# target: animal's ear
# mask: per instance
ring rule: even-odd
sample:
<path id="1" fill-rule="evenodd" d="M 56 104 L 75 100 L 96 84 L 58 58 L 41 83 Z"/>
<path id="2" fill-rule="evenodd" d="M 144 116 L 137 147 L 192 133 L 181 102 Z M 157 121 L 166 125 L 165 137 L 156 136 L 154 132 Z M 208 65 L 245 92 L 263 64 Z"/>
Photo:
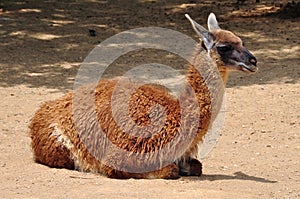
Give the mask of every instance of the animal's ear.
<path id="1" fill-rule="evenodd" d="M 198 35 L 201 39 L 203 42 L 204 46 L 208 52 L 213 46 L 214 44 L 214 36 L 206 29 L 202 26 L 200 25 L 192 19 L 191 18 L 188 14 L 185 14 L 185 16 L 190 22 L 193 28 Z"/>
<path id="2" fill-rule="evenodd" d="M 220 29 L 219 24 L 218 26 L 218 22 L 214 13 L 210 13 L 209 17 L 208 18 L 207 23 L 209 31 L 211 31 L 215 30 Z"/>

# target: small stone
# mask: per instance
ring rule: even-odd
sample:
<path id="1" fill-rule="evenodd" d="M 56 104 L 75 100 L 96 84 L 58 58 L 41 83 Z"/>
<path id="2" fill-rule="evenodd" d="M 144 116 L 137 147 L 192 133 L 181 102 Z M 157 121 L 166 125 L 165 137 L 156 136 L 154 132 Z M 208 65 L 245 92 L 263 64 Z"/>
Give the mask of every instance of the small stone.
<path id="1" fill-rule="evenodd" d="M 89 35 L 95 37 L 96 35 L 96 31 L 92 29 L 89 29 Z"/>

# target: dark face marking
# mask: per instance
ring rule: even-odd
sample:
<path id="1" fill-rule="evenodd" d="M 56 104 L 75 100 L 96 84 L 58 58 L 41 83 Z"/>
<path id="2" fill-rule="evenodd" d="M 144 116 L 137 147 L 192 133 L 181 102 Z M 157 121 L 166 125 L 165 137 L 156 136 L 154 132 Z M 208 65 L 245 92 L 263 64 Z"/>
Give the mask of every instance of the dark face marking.
<path id="1" fill-rule="evenodd" d="M 223 67 L 234 70 L 238 70 L 246 72 L 256 72 L 257 70 L 257 61 L 253 54 L 252 54 L 246 49 L 242 40 L 232 32 L 225 30 L 220 29 L 212 32 L 214 36 L 215 40 L 215 46 L 216 52 L 220 55 Z"/>
<path id="2" fill-rule="evenodd" d="M 221 58 L 222 62 L 223 62 L 225 67 L 228 67 L 232 69 L 239 70 L 246 72 L 256 72 L 257 70 L 257 61 L 253 54 L 252 54 L 241 44 L 221 43 L 217 43 L 216 46 L 217 51 Z"/>

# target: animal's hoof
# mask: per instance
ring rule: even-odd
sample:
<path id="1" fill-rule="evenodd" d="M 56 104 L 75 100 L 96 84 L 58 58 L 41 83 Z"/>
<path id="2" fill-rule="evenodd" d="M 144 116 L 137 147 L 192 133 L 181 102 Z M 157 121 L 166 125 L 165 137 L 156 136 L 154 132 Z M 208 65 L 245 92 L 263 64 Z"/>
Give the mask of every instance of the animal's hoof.
<path id="1" fill-rule="evenodd" d="M 200 161 L 196 159 L 191 158 L 182 163 L 181 162 L 179 174 L 182 176 L 201 176 L 202 174 L 202 165 Z"/>
<path id="2" fill-rule="evenodd" d="M 194 176 L 201 176 L 202 174 L 202 165 L 200 161 L 196 159 L 191 159 L 191 161 L 189 162 L 191 170 L 190 169 L 190 174 Z"/>

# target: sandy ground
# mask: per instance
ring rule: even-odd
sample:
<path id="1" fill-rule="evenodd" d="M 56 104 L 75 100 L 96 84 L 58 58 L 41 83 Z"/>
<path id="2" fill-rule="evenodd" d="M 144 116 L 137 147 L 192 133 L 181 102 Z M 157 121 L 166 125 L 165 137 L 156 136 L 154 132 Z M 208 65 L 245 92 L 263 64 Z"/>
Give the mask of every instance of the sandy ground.
<path id="1" fill-rule="evenodd" d="M 167 1 L 153 0 L 127 1 L 66 1 L 58 3 L 54 1 L 47 1 L 36 3 L 32 1 L 7 1 L 0 1 L 0 94 L 2 101 L 0 105 L 0 198 L 155 198 L 300 198 L 300 140 L 299 136 L 300 124 L 300 44 L 299 38 L 300 30 L 299 5 L 292 4 L 282 8 L 282 1 L 258 1 L 250 0 L 240 4 L 229 0 L 213 3 L 209 1 Z M 207 15 L 212 11 L 216 13 L 222 27 L 232 30 L 243 38 L 247 46 L 258 59 L 259 71 L 256 75 L 247 75 L 239 73 L 232 74 L 226 89 L 227 96 L 226 121 L 221 137 L 215 148 L 203 161 L 203 175 L 199 177 L 183 177 L 177 180 L 120 180 L 110 179 L 94 174 L 62 169 L 48 168 L 33 161 L 27 127 L 32 116 L 42 102 L 57 98 L 71 89 L 80 63 L 97 44 L 116 33 L 136 27 L 157 26 L 174 29 L 194 37 L 194 33 L 183 14 L 188 13 L 204 25 Z M 97 34 L 94 38 L 89 35 L 89 29 L 95 30 Z M 135 60 L 126 60 L 130 63 Z"/>

